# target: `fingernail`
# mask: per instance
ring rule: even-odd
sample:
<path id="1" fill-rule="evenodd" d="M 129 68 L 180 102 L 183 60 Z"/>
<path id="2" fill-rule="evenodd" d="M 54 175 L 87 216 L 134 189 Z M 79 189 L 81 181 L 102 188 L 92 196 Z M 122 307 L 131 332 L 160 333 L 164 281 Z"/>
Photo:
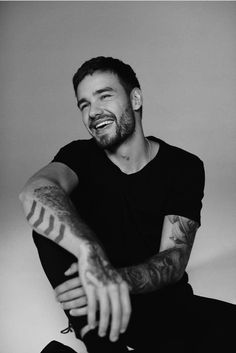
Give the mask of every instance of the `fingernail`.
<path id="1" fill-rule="evenodd" d="M 113 342 L 117 340 L 119 338 L 116 336 L 112 336 L 111 338 L 111 342 L 112 340 Z"/>
<path id="2" fill-rule="evenodd" d="M 105 336 L 105 332 L 103 331 L 99 333 L 99 335 L 100 337 L 104 337 Z"/>

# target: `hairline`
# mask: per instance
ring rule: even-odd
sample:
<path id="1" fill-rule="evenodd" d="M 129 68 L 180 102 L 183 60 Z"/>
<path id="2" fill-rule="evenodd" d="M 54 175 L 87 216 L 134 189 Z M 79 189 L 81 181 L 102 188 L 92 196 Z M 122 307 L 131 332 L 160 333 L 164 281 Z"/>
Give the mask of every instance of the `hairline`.
<path id="1" fill-rule="evenodd" d="M 103 73 L 107 72 L 112 74 L 116 76 L 118 79 L 120 84 L 121 84 L 125 91 L 128 97 L 129 96 L 130 96 L 131 91 L 135 88 L 140 88 L 137 86 L 132 87 L 134 88 L 130 88 L 131 86 L 131 84 L 129 88 L 129 84 L 126 84 L 125 82 L 116 71 L 111 68 L 98 68 L 100 69 L 96 69 L 91 72 L 86 73 L 77 85 L 76 90 L 76 95 L 77 97 L 77 93 L 78 87 L 83 80 L 88 76 L 90 75 L 91 77 L 94 73 L 98 72 Z"/>

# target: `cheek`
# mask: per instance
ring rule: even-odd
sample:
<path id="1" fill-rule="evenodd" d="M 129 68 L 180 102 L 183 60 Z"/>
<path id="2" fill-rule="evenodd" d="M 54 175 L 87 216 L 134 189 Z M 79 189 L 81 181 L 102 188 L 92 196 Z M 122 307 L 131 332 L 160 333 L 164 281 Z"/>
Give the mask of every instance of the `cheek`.
<path id="1" fill-rule="evenodd" d="M 89 120 L 89 108 L 87 107 L 88 108 L 84 108 L 83 111 L 81 111 L 82 120 L 86 122 L 87 121 Z"/>
<path id="2" fill-rule="evenodd" d="M 116 119 L 119 120 L 126 112 L 126 111 L 128 108 L 121 104 L 121 103 L 119 104 L 115 104 L 109 107 L 111 112 L 115 115 Z"/>
<path id="3" fill-rule="evenodd" d="M 82 115 L 82 121 L 85 126 L 88 127 L 89 123 L 88 114 L 84 113 Z"/>

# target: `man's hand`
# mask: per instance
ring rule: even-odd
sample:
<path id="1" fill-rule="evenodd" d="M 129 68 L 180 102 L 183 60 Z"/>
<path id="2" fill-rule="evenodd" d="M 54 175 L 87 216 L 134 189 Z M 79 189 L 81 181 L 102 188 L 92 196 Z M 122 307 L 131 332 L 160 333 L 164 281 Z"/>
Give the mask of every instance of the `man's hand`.
<path id="1" fill-rule="evenodd" d="M 87 298 L 79 276 L 78 276 L 68 280 L 63 283 L 55 288 L 56 299 L 60 302 L 64 310 L 70 310 L 70 316 L 81 316 L 87 314 Z M 68 276 L 77 273 L 78 275 L 78 263 L 73 263 L 69 269 L 64 274 Z"/>
<path id="2" fill-rule="evenodd" d="M 79 276 L 87 298 L 87 306 L 88 324 L 91 329 L 95 328 L 96 324 L 96 312 L 98 308 L 100 313 L 99 320 L 99 335 L 102 337 L 106 335 L 107 329 L 109 324 L 111 325 L 110 334 L 110 340 L 115 342 L 118 338 L 120 333 L 124 333 L 128 325 L 131 313 L 131 308 L 128 284 L 124 281 L 118 272 L 112 267 L 102 249 L 96 242 L 87 242 L 80 250 L 80 254 L 78 257 L 78 264 Z"/>

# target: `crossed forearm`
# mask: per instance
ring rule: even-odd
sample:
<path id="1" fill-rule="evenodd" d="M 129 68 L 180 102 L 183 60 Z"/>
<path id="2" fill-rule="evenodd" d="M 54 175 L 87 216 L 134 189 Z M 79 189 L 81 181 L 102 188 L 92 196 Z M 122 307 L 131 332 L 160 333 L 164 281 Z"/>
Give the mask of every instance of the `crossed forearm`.
<path id="1" fill-rule="evenodd" d="M 44 183 L 36 183 L 31 186 L 30 189 L 21 195 L 21 200 L 23 204 L 27 220 L 32 227 L 40 234 L 52 240 L 75 255 L 78 255 L 78 248 L 79 240 L 84 241 L 84 240 L 95 241 L 95 235 L 92 231 L 82 220 L 75 209 L 69 197 L 60 186 L 49 182 Z"/>
<path id="2" fill-rule="evenodd" d="M 109 321 L 111 322 L 110 335 L 110 341 L 116 341 L 121 332 L 125 332 L 130 318 L 131 310 L 128 285 L 122 278 L 118 272 L 112 267 L 107 259 L 103 250 L 97 242 L 93 233 L 89 227 L 81 220 L 68 196 L 61 187 L 48 181 L 44 182 L 29 185 L 28 191 L 21 195 L 21 199 L 23 203 L 27 219 L 34 229 L 55 242 L 69 251 L 78 258 L 78 271 L 87 301 L 87 307 L 85 312 L 83 307 L 79 311 L 83 310 L 83 315 L 87 314 L 88 324 L 90 328 L 95 328 L 96 324 L 96 311 L 98 306 L 100 308 L 99 329 L 99 335 L 102 337 L 106 335 Z"/>
<path id="3" fill-rule="evenodd" d="M 183 274 L 185 267 L 185 263 L 184 254 L 182 250 L 178 248 L 173 248 L 163 251 L 152 257 L 146 262 L 138 265 L 127 267 L 119 269 L 120 274 L 122 275 L 123 279 L 127 281 L 129 285 L 131 293 L 135 294 L 142 293 L 151 292 L 162 288 L 162 287 L 175 282 L 180 279 Z"/>
<path id="4" fill-rule="evenodd" d="M 124 268 L 119 270 L 122 276 L 128 283 L 130 287 L 130 291 L 133 293 L 142 293 L 149 292 L 160 289 L 164 286 L 171 284 L 179 280 L 182 276 L 187 265 L 193 244 L 194 238 L 199 225 L 198 223 L 187 218 L 175 215 L 167 216 L 169 221 L 172 226 L 169 236 L 173 246 L 165 250 L 160 252 L 153 256 L 144 263 L 137 265 Z"/>
<path id="5" fill-rule="evenodd" d="M 78 256 L 78 243 L 75 239 L 90 241 L 90 246 L 98 244 L 95 234 L 82 220 L 75 209 L 69 197 L 60 186 L 52 183 L 44 185 L 37 185 L 28 193 L 22 198 L 26 214 L 26 217 L 31 226 L 42 235 L 52 240 L 73 254 Z M 197 228 L 197 224 L 189 220 L 188 221 L 178 216 L 170 216 L 170 220 L 173 225 L 173 232 L 170 237 L 176 245 L 171 248 L 160 252 L 149 259 L 144 263 L 119 269 L 118 271 L 122 277 L 129 285 L 131 293 L 141 293 L 150 292 L 159 289 L 180 279 L 183 274 L 186 267 L 191 249 L 194 236 Z M 92 250 L 98 260 L 105 257 L 105 253 L 99 254 Z"/>

